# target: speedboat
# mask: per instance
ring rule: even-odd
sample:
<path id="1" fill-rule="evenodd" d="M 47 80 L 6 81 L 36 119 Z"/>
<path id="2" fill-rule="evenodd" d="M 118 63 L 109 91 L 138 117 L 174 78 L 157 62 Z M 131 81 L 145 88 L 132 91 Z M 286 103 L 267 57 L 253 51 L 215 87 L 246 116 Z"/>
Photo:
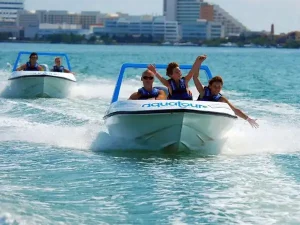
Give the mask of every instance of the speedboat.
<path id="1" fill-rule="evenodd" d="M 218 154 L 226 140 L 227 136 L 237 117 L 227 103 L 199 101 L 171 100 L 118 100 L 124 72 L 126 68 L 146 68 L 148 64 L 131 64 L 127 63 L 122 65 L 110 106 L 103 117 L 110 137 L 114 140 L 122 140 L 125 146 L 132 148 L 134 142 L 139 150 L 150 150 L 174 152 L 183 151 L 195 151 L 207 155 L 214 154 Z M 205 71 L 208 79 L 211 79 L 212 75 L 208 67 L 203 65 L 200 69 Z M 180 69 L 191 69 L 192 65 L 181 65 Z M 155 66 L 158 69 L 165 69 L 167 65 L 161 64 Z M 166 88 L 158 87 L 164 90 L 168 94 Z M 126 141 L 132 143 L 127 145 Z"/>
<path id="2" fill-rule="evenodd" d="M 39 65 L 43 67 L 44 71 L 16 71 L 20 61 L 22 55 L 29 55 L 32 53 L 31 52 L 19 52 L 18 56 L 14 64 L 12 73 L 8 79 L 10 83 L 8 87 L 10 95 L 14 97 L 31 98 L 41 97 L 56 98 L 62 98 L 66 97 L 69 93 L 71 87 L 75 84 L 76 80 L 75 76 L 71 73 L 57 72 L 50 72 L 49 68 L 47 63 L 41 64 Z M 71 71 L 70 63 L 68 57 L 65 53 L 45 52 L 38 52 L 39 60 L 41 61 L 42 56 L 46 56 L 60 57 L 64 60 L 66 64 L 65 68 Z M 44 58 L 46 62 L 53 63 L 54 59 L 55 58 L 51 58 L 49 62 Z"/>

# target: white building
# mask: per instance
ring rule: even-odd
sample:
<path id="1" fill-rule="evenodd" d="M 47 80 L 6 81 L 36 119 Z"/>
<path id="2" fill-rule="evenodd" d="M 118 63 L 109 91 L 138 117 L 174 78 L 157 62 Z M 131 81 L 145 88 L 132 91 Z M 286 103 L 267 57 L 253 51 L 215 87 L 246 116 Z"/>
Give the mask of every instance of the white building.
<path id="1" fill-rule="evenodd" d="M 34 38 L 37 33 L 39 29 L 39 24 L 40 24 L 38 16 L 34 11 L 28 11 L 22 10 L 24 11 L 18 11 L 17 24 L 17 26 L 19 26 L 23 28 L 24 30 L 24 37 L 27 38 Z"/>
<path id="2" fill-rule="evenodd" d="M 224 37 L 224 27 L 221 23 L 203 20 L 200 20 L 200 11 L 203 0 L 164 0 L 163 5 L 164 11 L 164 15 L 168 21 L 169 20 L 177 21 L 181 28 L 181 36 L 183 41 L 190 41 L 197 42 L 200 40 L 205 40 L 217 37 L 217 38 Z"/>
<path id="3" fill-rule="evenodd" d="M 60 24 L 71 24 L 82 25 L 83 30 L 84 29 L 89 29 L 89 25 L 96 24 L 100 22 L 104 16 L 100 12 L 94 11 L 83 11 L 80 13 L 75 13 L 69 12 L 65 10 L 36 10 L 38 11 L 30 12 L 36 14 L 38 17 L 39 23 Z"/>
<path id="4" fill-rule="evenodd" d="M 207 25 L 207 34 L 206 39 L 208 40 L 218 38 L 224 38 L 225 36 L 225 26 L 219 22 L 208 22 Z"/>
<path id="5" fill-rule="evenodd" d="M 104 19 L 104 27 L 95 27 L 93 32 L 97 35 L 122 36 L 130 35 L 133 36 L 142 36 L 140 35 L 148 36 L 152 36 L 154 40 L 161 41 L 165 41 L 176 42 L 180 39 L 179 32 L 179 27 L 177 21 L 167 21 L 165 17 L 161 16 L 156 17 L 148 16 L 128 16 L 130 17 L 122 18 L 115 17 Z"/>
<path id="6" fill-rule="evenodd" d="M 248 30 L 245 26 L 236 19 L 229 14 L 229 13 L 219 6 L 218 5 L 214 5 L 214 21 L 219 22 L 221 22 L 225 27 L 225 35 L 228 36 L 237 36 L 241 34 L 243 32 Z"/>
<path id="7" fill-rule="evenodd" d="M 0 23 L 3 22 L 16 22 L 17 18 L 17 14 L 18 10 L 24 10 L 24 0 L 0 0 Z"/>
<path id="8" fill-rule="evenodd" d="M 100 14 L 100 12 L 94 11 L 84 11 L 80 13 L 72 13 L 65 10 L 49 10 L 51 11 L 43 10 L 31 11 L 21 10 L 23 11 L 18 11 L 17 24 L 22 27 L 23 27 L 24 31 L 24 38 L 32 38 L 38 35 L 45 35 L 48 33 L 68 33 L 72 33 L 85 34 L 89 32 L 90 26 L 98 23 L 103 20 L 104 15 Z M 80 29 L 76 27 L 76 32 L 70 28 L 62 28 L 68 25 L 73 25 L 79 27 L 80 25 Z M 60 28 L 56 30 L 54 27 L 50 28 L 50 24 L 57 25 L 57 23 Z M 42 27 L 47 25 L 49 28 L 40 28 L 40 24 L 45 24 Z"/>
<path id="9" fill-rule="evenodd" d="M 76 35 L 88 35 L 90 30 L 82 29 L 82 25 L 72 24 L 52 24 L 42 23 L 40 24 L 39 25 L 39 29 L 37 33 L 37 34 L 39 37 L 56 34 L 68 34 L 72 33 Z"/>
<path id="10" fill-rule="evenodd" d="M 166 18 L 166 20 L 173 21 L 177 21 L 177 0 L 163 0 L 163 14 Z"/>
<path id="11" fill-rule="evenodd" d="M 163 7 L 164 17 L 165 15 L 167 20 L 176 21 L 181 24 L 187 23 L 196 22 L 196 20 L 200 18 L 199 16 L 200 14 L 200 7 L 203 0 L 164 0 L 163 5 Z"/>
<path id="12" fill-rule="evenodd" d="M 244 26 L 223 9 L 217 5 L 213 5 L 213 10 L 209 12 L 212 19 L 205 22 L 200 20 L 202 11 L 201 13 L 202 6 L 208 4 L 203 0 L 163 0 L 163 9 L 164 15 L 167 20 L 177 21 L 182 28 L 182 36 L 183 40 L 187 41 L 199 39 L 203 39 L 220 38 L 226 35 L 239 34 L 244 31 L 248 29 Z"/>

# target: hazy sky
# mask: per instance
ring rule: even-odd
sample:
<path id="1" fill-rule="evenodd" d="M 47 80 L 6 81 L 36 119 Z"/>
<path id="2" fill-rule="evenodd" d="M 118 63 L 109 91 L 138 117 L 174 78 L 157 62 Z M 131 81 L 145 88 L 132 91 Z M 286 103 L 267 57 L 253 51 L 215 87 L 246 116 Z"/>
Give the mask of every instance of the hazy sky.
<path id="1" fill-rule="evenodd" d="M 234 17 L 241 21 L 244 25 L 250 29 L 259 31 L 264 30 L 270 30 L 271 23 L 274 23 L 275 27 L 275 33 L 286 32 L 294 30 L 300 30 L 300 0 L 210 0 L 207 2 L 218 4 L 227 11 Z M 149 14 L 162 15 L 163 0 L 52 0 L 48 1 L 40 0 L 25 0 L 25 8 L 29 10 L 41 9 L 56 10 L 66 10 L 74 12 L 86 11 L 90 10 L 95 11 L 100 11 L 104 13 L 112 13 L 118 11 L 134 15 Z"/>

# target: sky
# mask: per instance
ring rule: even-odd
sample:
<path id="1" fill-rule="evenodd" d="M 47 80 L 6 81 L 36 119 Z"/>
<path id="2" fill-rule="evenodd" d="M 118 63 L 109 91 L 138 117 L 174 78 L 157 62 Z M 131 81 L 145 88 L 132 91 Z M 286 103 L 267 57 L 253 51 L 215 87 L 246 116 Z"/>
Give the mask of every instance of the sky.
<path id="1" fill-rule="evenodd" d="M 255 31 L 259 31 L 266 30 L 270 32 L 271 24 L 274 23 L 276 34 L 290 32 L 288 31 L 300 30 L 300 0 L 208 0 L 207 2 L 213 3 L 219 5 L 242 23 L 249 29 Z M 163 7 L 163 0 L 53 0 L 49 1 L 41 0 L 25 0 L 25 9 L 30 10 L 44 9 L 51 10 L 66 10 L 71 12 L 90 11 L 99 11 L 103 13 L 112 13 L 119 12 L 128 13 L 132 15 L 150 14 L 153 15 L 162 15 Z"/>

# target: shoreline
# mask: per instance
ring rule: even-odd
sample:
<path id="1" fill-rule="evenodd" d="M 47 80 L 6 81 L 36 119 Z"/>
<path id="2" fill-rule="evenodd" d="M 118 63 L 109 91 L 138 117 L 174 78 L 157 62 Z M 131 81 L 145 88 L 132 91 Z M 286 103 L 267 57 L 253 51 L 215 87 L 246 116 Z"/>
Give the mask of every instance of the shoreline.
<path id="1" fill-rule="evenodd" d="M 105 43 L 86 43 L 88 42 L 80 43 L 66 43 L 62 42 L 58 43 L 53 43 L 49 41 L 29 41 L 23 40 L 25 41 L 19 40 L 15 40 L 11 41 L 0 41 L 0 43 L 8 43 L 29 44 L 52 44 L 57 45 L 61 44 L 70 45 L 94 45 L 115 46 L 123 46 L 121 45 L 128 46 L 150 46 L 171 47 L 195 47 L 216 48 L 220 48 L 229 49 L 234 48 L 255 49 L 268 49 L 266 48 L 273 49 L 300 49 L 300 48 L 291 48 L 280 46 L 282 47 L 270 46 L 253 46 L 249 47 L 241 46 L 230 46 L 210 45 L 204 45 L 190 44 L 192 45 L 186 44 L 176 45 L 170 44 L 150 43 L 113 43 L 109 44 Z"/>

